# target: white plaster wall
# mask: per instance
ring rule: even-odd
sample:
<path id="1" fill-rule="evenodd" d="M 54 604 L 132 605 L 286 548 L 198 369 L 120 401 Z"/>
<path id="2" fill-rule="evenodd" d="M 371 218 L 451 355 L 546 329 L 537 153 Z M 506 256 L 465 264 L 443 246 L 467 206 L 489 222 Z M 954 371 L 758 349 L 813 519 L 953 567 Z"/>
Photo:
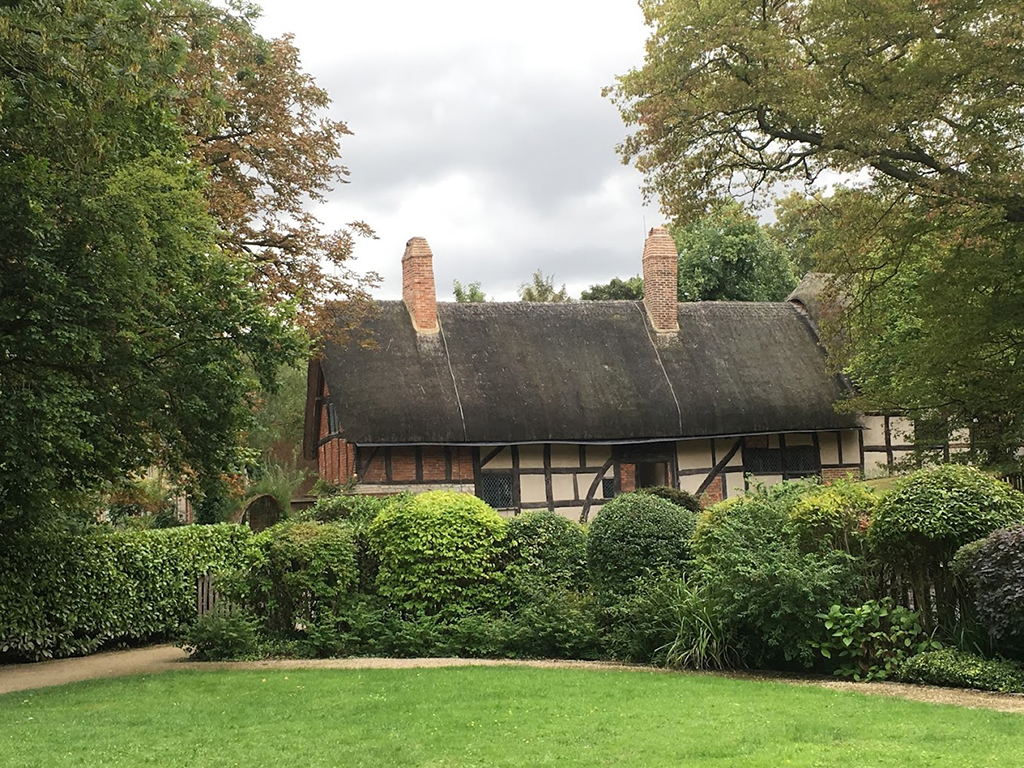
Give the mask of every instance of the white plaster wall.
<path id="1" fill-rule="evenodd" d="M 560 501 L 572 500 L 576 498 L 574 488 L 573 475 L 567 474 L 556 474 L 552 476 L 552 486 L 553 500 Z"/>
<path id="2" fill-rule="evenodd" d="M 732 438 L 730 439 L 720 439 L 715 441 L 715 457 L 719 462 L 733 447 L 739 438 Z M 736 453 L 730 460 L 727 465 L 731 467 L 742 466 L 743 460 L 741 448 Z M 706 466 L 710 467 L 715 465 L 709 463 Z"/>
<path id="3" fill-rule="evenodd" d="M 890 420 L 890 433 L 893 446 L 904 445 L 912 445 L 914 441 L 914 430 L 912 420 L 901 417 L 892 417 Z"/>
<path id="4" fill-rule="evenodd" d="M 742 472 L 726 473 L 726 484 L 727 494 L 729 498 L 739 496 L 745 494 L 745 487 L 744 476 Z"/>
<path id="5" fill-rule="evenodd" d="M 543 456 L 544 454 L 542 445 L 524 445 L 519 447 L 520 463 L 520 468 L 543 468 Z"/>
<path id="6" fill-rule="evenodd" d="M 818 432 L 820 452 L 820 457 L 822 465 L 833 465 L 838 464 L 839 460 L 838 449 L 838 437 L 837 433 L 831 432 Z"/>
<path id="7" fill-rule="evenodd" d="M 786 445 L 789 446 L 812 446 L 814 441 L 812 433 L 789 433 L 785 435 Z"/>
<path id="8" fill-rule="evenodd" d="M 703 481 L 705 475 L 701 474 L 702 475 L 680 475 L 679 482 L 681 489 L 695 494 Z"/>
<path id="9" fill-rule="evenodd" d="M 579 446 L 567 444 L 551 444 L 551 458 L 552 466 L 559 467 L 580 467 L 579 454 Z"/>
<path id="10" fill-rule="evenodd" d="M 522 503 L 545 502 L 546 498 L 545 479 L 543 475 L 520 475 L 520 497 Z"/>
<path id="11" fill-rule="evenodd" d="M 860 459 L 859 438 L 859 434 L 857 430 L 846 430 L 841 433 L 842 445 L 843 463 L 858 463 Z"/>
<path id="12" fill-rule="evenodd" d="M 586 457 L 587 465 L 599 467 L 603 465 L 611 456 L 611 446 L 605 445 L 586 445 Z"/>
<path id="13" fill-rule="evenodd" d="M 884 452 L 873 452 L 865 451 L 864 475 L 868 479 L 883 477 L 889 474 L 887 459 L 887 454 Z"/>
<path id="14" fill-rule="evenodd" d="M 865 445 L 881 446 L 885 445 L 885 439 L 884 416 L 862 416 L 861 423 L 864 427 L 864 441 Z"/>
<path id="15" fill-rule="evenodd" d="M 504 469 L 512 467 L 511 449 L 506 447 L 484 466 L 489 469 Z M 482 458 L 492 449 L 485 446 L 480 449 Z"/>
<path id="16" fill-rule="evenodd" d="M 701 439 L 699 440 L 689 440 L 677 442 L 677 461 L 679 469 L 690 469 L 711 468 L 713 465 L 710 440 Z"/>

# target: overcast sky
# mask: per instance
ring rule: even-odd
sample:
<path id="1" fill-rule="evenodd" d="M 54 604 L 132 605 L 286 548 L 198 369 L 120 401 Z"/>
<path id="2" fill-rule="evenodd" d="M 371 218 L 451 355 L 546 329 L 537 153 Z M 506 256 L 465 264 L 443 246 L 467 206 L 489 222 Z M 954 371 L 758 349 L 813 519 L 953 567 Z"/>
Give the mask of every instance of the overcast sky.
<path id="1" fill-rule="evenodd" d="M 360 218 L 375 228 L 380 240 L 358 242 L 356 269 L 376 271 L 385 279 L 377 298 L 400 298 L 400 258 L 409 237 L 424 236 L 432 246 L 439 299 L 451 299 L 452 280 L 479 281 L 490 298 L 516 299 L 516 288 L 540 267 L 575 297 L 590 284 L 638 273 L 645 229 L 662 222 L 657 206 L 643 207 L 637 170 L 622 165 L 614 147 L 626 134 L 616 109 L 600 92 L 619 75 L 641 64 L 647 29 L 635 0 L 526 0 L 501 5 L 463 0 L 339 2 L 304 0 L 261 0 L 265 12 L 257 27 L 267 37 L 293 32 L 305 68 L 333 97 L 332 117 L 346 121 L 353 133 L 344 146 L 343 161 L 351 170 L 351 184 L 340 186 L 317 215 L 332 228 Z"/>

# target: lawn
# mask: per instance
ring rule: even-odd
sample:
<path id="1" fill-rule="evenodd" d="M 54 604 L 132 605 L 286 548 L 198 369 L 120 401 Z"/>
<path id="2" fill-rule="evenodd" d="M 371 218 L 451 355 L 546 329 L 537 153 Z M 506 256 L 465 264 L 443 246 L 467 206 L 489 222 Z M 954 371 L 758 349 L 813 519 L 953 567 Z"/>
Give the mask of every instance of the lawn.
<path id="1" fill-rule="evenodd" d="M 927 704 L 782 684 L 643 672 L 560 670 L 499 667 L 407 670 L 306 670 L 179 672 L 150 677 L 105 680 L 0 696 L 0 766 L 520 766 L 524 765 L 762 767 L 797 766 L 1020 767 L 1024 748 L 1024 716 Z"/>

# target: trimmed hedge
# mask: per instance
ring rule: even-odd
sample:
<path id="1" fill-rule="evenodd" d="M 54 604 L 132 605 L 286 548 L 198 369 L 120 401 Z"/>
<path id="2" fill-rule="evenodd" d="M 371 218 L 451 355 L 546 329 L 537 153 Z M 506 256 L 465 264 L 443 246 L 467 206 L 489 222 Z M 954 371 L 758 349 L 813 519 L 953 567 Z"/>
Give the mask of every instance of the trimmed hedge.
<path id="1" fill-rule="evenodd" d="M 1024 667 L 1009 661 L 988 659 L 953 649 L 945 649 L 917 654 L 906 661 L 900 669 L 898 675 L 901 681 L 941 686 L 971 688 L 1009 693 L 1024 693 Z"/>
<path id="2" fill-rule="evenodd" d="M 690 558 L 690 543 L 696 524 L 695 516 L 691 511 L 651 494 L 635 492 L 620 495 L 604 505 L 587 532 L 587 557 L 595 591 L 613 594 L 628 592 L 632 583 L 641 577 L 662 571 L 682 572 L 685 564 Z"/>
<path id="3" fill-rule="evenodd" d="M 551 511 L 543 510 L 526 512 L 508 521 L 508 564 L 506 575 L 513 579 L 523 578 L 559 588 L 583 591 L 588 587 L 586 567 L 586 533 L 581 525 Z"/>
<path id="4" fill-rule="evenodd" d="M 0 654 L 23 660 L 37 660 L 92 653 L 109 641 L 135 641 L 167 636 L 196 615 L 196 577 L 204 572 L 237 569 L 252 535 L 248 528 L 218 524 L 214 526 L 188 526 L 159 530 L 90 533 L 86 535 L 51 534 L 19 537 L 6 542 L 0 564 Z"/>
<path id="5" fill-rule="evenodd" d="M 482 500 L 472 495 L 447 491 L 432 491 L 391 503 L 374 519 L 368 530 L 370 550 L 380 563 L 376 583 L 379 594 L 403 609 L 423 611 L 428 614 L 463 611 L 492 606 L 497 597 L 498 570 L 505 548 L 507 521 Z"/>

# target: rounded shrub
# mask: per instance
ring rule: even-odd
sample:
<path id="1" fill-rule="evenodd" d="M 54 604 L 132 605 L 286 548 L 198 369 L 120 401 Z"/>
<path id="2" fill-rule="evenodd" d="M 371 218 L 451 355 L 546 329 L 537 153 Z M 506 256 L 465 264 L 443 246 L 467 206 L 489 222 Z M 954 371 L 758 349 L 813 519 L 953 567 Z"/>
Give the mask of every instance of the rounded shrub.
<path id="1" fill-rule="evenodd" d="M 811 486 L 789 509 L 789 525 L 805 550 L 819 550 L 834 549 L 849 552 L 860 551 L 865 534 L 878 500 L 874 494 L 862 486 L 841 480 L 827 486 Z"/>
<path id="2" fill-rule="evenodd" d="M 1009 661 L 991 659 L 952 649 L 943 649 L 916 654 L 909 659 L 899 668 L 898 677 L 903 681 L 930 685 L 971 688 L 1009 693 L 1024 693 L 1024 667 Z"/>
<path id="3" fill-rule="evenodd" d="M 254 539 L 251 566 L 242 578 L 234 580 L 236 594 L 256 616 L 263 618 L 268 632 L 286 635 L 326 614 L 335 613 L 351 601 L 358 578 L 355 545 L 352 532 L 344 525 L 307 522 L 285 522 L 269 528 Z"/>
<path id="4" fill-rule="evenodd" d="M 604 505 L 589 529 L 587 539 L 587 560 L 595 590 L 614 594 L 629 591 L 630 584 L 640 577 L 661 571 L 682 571 L 690 556 L 690 543 L 696 524 L 695 515 L 690 511 L 651 494 L 634 492 L 620 495 Z"/>
<path id="5" fill-rule="evenodd" d="M 507 532 L 507 522 L 483 501 L 472 495 L 447 491 L 431 491 L 388 505 L 371 523 L 368 532 L 370 549 L 378 561 L 377 588 L 380 594 L 402 608 L 430 613 L 456 612 L 489 605 L 496 599 L 496 583 Z"/>
<path id="6" fill-rule="evenodd" d="M 1005 653 L 1024 658 L 1024 524 L 996 531 L 982 541 L 963 548 L 956 558 L 970 559 L 962 566 L 963 574 L 973 594 L 975 615 L 999 649 Z"/>
<path id="7" fill-rule="evenodd" d="M 565 588 L 582 589 L 586 584 L 586 535 L 582 526 L 575 522 L 548 510 L 526 512 L 508 521 L 509 562 L 506 571 L 508 576 L 514 578 L 530 578 L 540 582 Z"/>
<path id="8" fill-rule="evenodd" d="M 880 556 L 894 565 L 912 566 L 919 563 L 935 563 L 948 564 L 961 546 L 986 536 L 994 530 L 1024 521 L 1024 495 L 1014 490 L 1008 485 L 972 467 L 950 464 L 918 471 L 898 483 L 879 503 L 870 527 L 870 537 Z"/>
<path id="9" fill-rule="evenodd" d="M 681 489 L 673 488 L 669 486 L 654 486 L 641 489 L 637 492 L 649 494 L 656 496 L 677 505 L 688 509 L 695 514 L 701 512 L 701 506 L 698 498 L 693 494 Z"/>
<path id="10" fill-rule="evenodd" d="M 380 497 L 361 495 L 337 494 L 339 495 L 322 496 L 310 507 L 297 513 L 294 518 L 300 520 L 314 520 L 320 522 L 329 522 L 348 521 L 357 527 L 366 526 L 396 497 Z"/>

